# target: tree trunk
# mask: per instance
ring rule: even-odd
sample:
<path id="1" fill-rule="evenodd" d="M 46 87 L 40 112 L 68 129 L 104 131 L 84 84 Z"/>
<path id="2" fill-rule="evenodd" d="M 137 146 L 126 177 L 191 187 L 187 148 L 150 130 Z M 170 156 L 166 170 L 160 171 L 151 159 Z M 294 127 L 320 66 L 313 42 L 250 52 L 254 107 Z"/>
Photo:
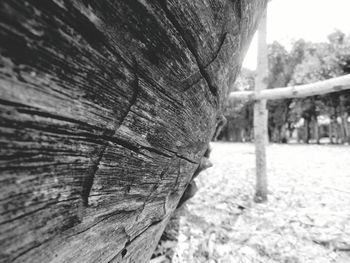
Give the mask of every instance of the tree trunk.
<path id="1" fill-rule="evenodd" d="M 341 126 L 343 141 L 343 143 L 349 142 L 349 130 L 348 123 L 347 118 L 348 120 L 348 115 L 347 113 L 343 113 L 341 117 Z"/>
<path id="2" fill-rule="evenodd" d="M 248 43 L 255 30 L 260 13 L 266 5 L 266 0 L 252 1 L 208 0 L 204 1 L 178 0 L 141 1 L 39 0 L 17 1 L 3 0 L 0 4 L 0 182 L 1 215 L 0 220 L 0 262 L 147 262 L 170 216 L 176 207 L 212 138 L 224 99 L 238 72 Z"/>
<path id="3" fill-rule="evenodd" d="M 278 138 L 276 139 L 278 139 L 278 143 L 282 143 L 282 126 L 278 126 L 278 135 L 277 133 Z"/>
<path id="4" fill-rule="evenodd" d="M 336 126 L 336 144 L 341 144 L 342 142 L 342 137 L 340 124 L 339 124 L 337 120 L 335 124 Z"/>
<path id="5" fill-rule="evenodd" d="M 330 119 L 329 128 L 329 134 L 330 144 L 334 144 L 333 136 L 334 132 L 332 119 Z"/>
<path id="6" fill-rule="evenodd" d="M 288 137 L 289 139 L 288 133 L 287 124 L 285 124 L 281 126 L 281 143 L 288 143 Z"/>
<path id="7" fill-rule="evenodd" d="M 348 113 L 344 113 L 342 121 L 343 121 L 344 128 L 344 132 L 346 135 L 346 141 L 349 145 L 350 143 L 350 129 L 348 120 L 349 116 L 349 114 Z"/>
<path id="8" fill-rule="evenodd" d="M 339 106 L 341 121 L 340 125 L 341 125 L 342 143 L 348 143 L 350 139 L 349 129 L 348 125 L 348 121 L 347 121 L 349 116 L 347 110 L 346 102 L 347 100 L 345 96 L 341 95 L 339 97 L 340 104 Z"/>
<path id="9" fill-rule="evenodd" d="M 309 119 L 305 119 L 305 143 L 308 144 L 310 143 L 311 136 L 310 121 Z"/>
<path id="10" fill-rule="evenodd" d="M 316 116 L 313 116 L 312 119 L 313 128 L 314 138 L 317 144 L 320 144 L 319 131 L 319 127 L 318 123 L 317 118 Z"/>
<path id="11" fill-rule="evenodd" d="M 287 128 L 288 133 L 287 140 L 288 142 L 293 136 L 293 135 L 295 128 L 290 124 L 292 123 L 288 123 Z"/>

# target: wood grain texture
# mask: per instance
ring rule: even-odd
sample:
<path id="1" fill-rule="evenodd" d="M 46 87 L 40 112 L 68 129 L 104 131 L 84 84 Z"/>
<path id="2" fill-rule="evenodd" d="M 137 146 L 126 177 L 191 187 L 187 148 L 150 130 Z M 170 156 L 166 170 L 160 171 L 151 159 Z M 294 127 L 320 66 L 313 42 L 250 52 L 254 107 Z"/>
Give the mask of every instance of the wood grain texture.
<path id="1" fill-rule="evenodd" d="M 215 0 L 189 1 L 111 0 L 92 1 L 36 0 L 20 1 L 2 0 L 0 7 L 0 262 L 146 262 L 200 162 L 214 133 L 217 120 L 226 94 L 240 67 L 245 49 L 256 27 L 259 16 L 266 4 L 266 0 Z"/>

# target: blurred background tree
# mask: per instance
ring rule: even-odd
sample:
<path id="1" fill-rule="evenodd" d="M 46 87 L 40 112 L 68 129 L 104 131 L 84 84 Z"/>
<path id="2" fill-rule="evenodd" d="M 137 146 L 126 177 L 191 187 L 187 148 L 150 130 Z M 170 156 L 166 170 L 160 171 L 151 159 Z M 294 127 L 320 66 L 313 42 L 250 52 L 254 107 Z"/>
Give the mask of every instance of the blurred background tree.
<path id="1" fill-rule="evenodd" d="M 268 125 L 269 141 L 281 143 L 293 142 L 316 143 L 324 142 L 335 143 L 350 143 L 349 115 L 350 111 L 350 90 L 325 95 L 309 97 L 298 99 L 289 99 L 268 101 L 267 107 L 269 112 Z M 302 39 L 295 41 L 289 51 L 282 45 L 276 41 L 268 46 L 269 75 L 268 80 L 268 89 L 312 83 L 332 78 L 350 73 L 350 35 L 345 35 L 342 31 L 336 30 L 328 36 L 328 42 L 317 43 L 307 42 Z M 253 141 L 253 103 L 244 101 L 227 102 L 224 114 L 228 121 L 227 125 L 218 139 L 229 141 Z M 254 90 L 254 71 L 243 68 L 236 82 L 231 91 Z"/>

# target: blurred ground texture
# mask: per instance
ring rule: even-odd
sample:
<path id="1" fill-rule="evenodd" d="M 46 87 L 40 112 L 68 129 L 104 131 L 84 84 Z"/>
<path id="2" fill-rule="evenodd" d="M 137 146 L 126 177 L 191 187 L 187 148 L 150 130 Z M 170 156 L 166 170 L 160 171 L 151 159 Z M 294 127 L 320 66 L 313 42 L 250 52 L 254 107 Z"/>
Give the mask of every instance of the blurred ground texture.
<path id="1" fill-rule="evenodd" d="M 350 146 L 284 145 L 270 145 L 267 150 L 269 185 L 269 203 L 256 205 L 253 201 L 255 172 L 254 167 L 254 144 L 213 143 L 213 150 L 210 158 L 214 165 L 196 179 L 199 190 L 195 197 L 189 201 L 180 222 L 179 242 L 168 242 L 167 247 L 174 246 L 175 252 L 173 262 L 192 262 L 249 263 L 253 262 L 274 263 L 306 263 L 310 262 L 325 263 L 331 262 L 350 263 Z"/>

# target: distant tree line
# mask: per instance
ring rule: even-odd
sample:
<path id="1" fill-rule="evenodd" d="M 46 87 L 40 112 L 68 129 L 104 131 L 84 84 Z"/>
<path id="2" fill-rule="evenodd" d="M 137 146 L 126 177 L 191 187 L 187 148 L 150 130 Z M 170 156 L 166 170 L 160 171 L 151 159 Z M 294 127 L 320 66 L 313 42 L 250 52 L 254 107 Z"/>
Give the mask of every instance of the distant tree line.
<path id="1" fill-rule="evenodd" d="M 330 143 L 350 143 L 350 129 L 349 125 L 350 107 L 350 90 L 318 96 L 307 97 L 300 99 L 288 99 L 268 101 L 267 107 L 269 112 L 268 125 L 269 140 L 273 142 L 284 143 L 292 141 L 320 143 L 322 139 Z M 269 75 L 268 80 L 268 89 L 312 83 L 332 78 L 350 73 L 350 35 L 346 35 L 340 31 L 336 31 L 329 35 L 327 42 L 317 43 L 307 42 L 302 39 L 294 42 L 289 53 L 279 42 L 274 42 L 268 46 Z M 218 139 L 229 141 L 253 141 L 253 102 L 241 101 L 227 102 L 224 114 L 227 119 L 227 124 Z M 246 90 L 254 90 L 255 72 L 243 68 L 234 86 L 231 91 Z"/>

